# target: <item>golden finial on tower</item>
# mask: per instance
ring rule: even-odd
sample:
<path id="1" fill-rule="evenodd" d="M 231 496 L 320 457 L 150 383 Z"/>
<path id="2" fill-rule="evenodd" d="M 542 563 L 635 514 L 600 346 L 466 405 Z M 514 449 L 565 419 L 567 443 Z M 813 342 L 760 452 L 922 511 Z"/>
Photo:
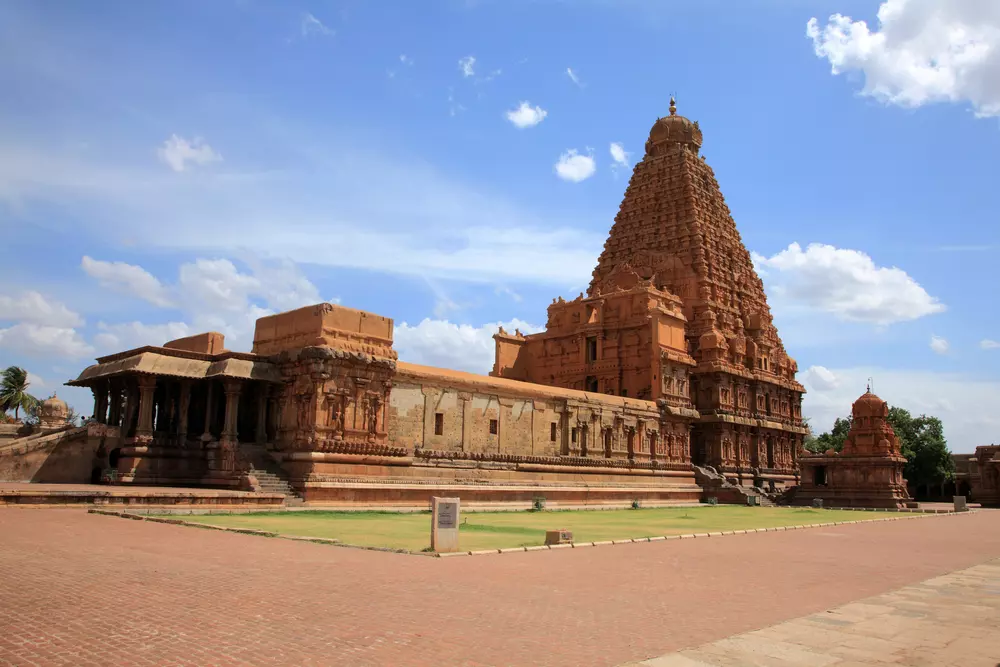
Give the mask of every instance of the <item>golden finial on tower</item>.
<path id="1" fill-rule="evenodd" d="M 671 116 L 675 116 L 677 111 L 675 97 L 671 94 L 669 111 Z"/>

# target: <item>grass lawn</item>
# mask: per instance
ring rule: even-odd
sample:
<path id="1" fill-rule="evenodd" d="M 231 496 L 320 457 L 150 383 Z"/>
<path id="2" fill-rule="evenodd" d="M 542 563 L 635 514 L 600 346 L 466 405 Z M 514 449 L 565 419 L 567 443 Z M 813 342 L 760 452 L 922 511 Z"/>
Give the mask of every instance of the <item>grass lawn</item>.
<path id="1" fill-rule="evenodd" d="M 540 545 L 544 544 L 545 530 L 566 529 L 573 531 L 575 541 L 583 542 L 809 524 L 885 517 L 856 511 L 729 506 L 721 505 L 684 508 L 664 508 L 587 511 L 495 512 L 464 513 L 461 517 L 460 547 L 463 551 Z M 233 527 L 258 529 L 289 535 L 335 538 L 346 544 L 405 549 L 416 552 L 429 547 L 430 513 L 344 512 L 315 510 L 311 511 L 219 515 L 195 515 L 183 517 L 188 521 Z"/>

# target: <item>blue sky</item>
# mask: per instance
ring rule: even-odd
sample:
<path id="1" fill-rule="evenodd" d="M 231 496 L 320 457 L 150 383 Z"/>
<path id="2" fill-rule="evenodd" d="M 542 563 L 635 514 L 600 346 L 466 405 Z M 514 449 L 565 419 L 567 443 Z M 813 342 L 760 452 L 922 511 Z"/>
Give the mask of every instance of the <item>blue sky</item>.
<path id="1" fill-rule="evenodd" d="M 210 329 L 222 330 L 233 349 L 249 349 L 255 316 L 326 299 L 393 317 L 402 359 L 485 372 L 492 362 L 492 334 L 498 322 L 538 328 L 553 297 L 583 292 L 650 127 L 676 92 L 680 113 L 701 122 L 704 148 L 747 246 L 757 257 L 780 332 L 809 390 L 804 409 L 820 431 L 847 411 L 869 376 L 888 402 L 942 417 L 953 450 L 967 451 L 994 438 L 1000 423 L 1000 344 L 996 286 L 1000 82 L 1000 10 L 990 0 L 971 0 L 958 7 L 927 0 L 566 1 L 312 2 L 48 2 L 12 2 L 0 6 L 0 348 L 0 365 L 21 364 L 33 373 L 36 393 L 47 395 L 101 354 Z M 62 388 L 71 402 L 88 415 L 92 402 L 83 392 Z"/>

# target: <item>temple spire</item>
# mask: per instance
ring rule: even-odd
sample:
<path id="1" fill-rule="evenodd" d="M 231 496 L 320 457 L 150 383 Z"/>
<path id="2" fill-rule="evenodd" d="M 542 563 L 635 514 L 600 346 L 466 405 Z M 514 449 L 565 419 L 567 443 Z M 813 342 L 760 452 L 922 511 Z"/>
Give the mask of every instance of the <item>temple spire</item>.
<path id="1" fill-rule="evenodd" d="M 677 112 L 675 97 L 671 94 L 669 111 L 671 116 L 675 116 Z"/>

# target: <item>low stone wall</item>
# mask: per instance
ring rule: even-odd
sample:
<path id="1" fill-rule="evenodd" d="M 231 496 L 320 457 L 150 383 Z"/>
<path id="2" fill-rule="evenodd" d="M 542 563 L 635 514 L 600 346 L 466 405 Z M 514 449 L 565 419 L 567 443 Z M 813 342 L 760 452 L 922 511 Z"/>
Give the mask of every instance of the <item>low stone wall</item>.
<path id="1" fill-rule="evenodd" d="M 95 465 L 99 467 L 97 452 L 100 443 L 99 439 L 88 437 L 87 427 L 66 429 L 46 434 L 42 433 L 12 440 L 0 444 L 0 481 L 48 483 L 87 483 L 91 481 Z"/>

